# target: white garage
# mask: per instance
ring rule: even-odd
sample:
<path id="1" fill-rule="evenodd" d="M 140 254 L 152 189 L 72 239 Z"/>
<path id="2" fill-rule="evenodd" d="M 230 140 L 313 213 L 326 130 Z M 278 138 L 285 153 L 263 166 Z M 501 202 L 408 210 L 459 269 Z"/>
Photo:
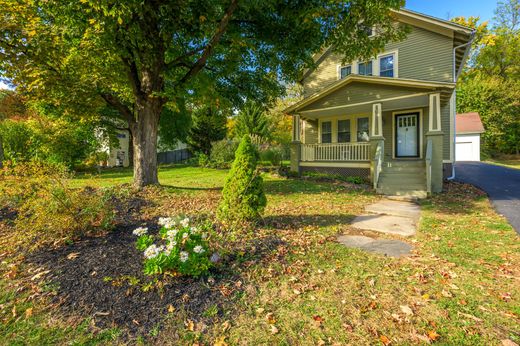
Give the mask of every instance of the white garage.
<path id="1" fill-rule="evenodd" d="M 475 112 L 471 113 L 457 114 L 456 121 L 456 146 L 455 155 L 456 161 L 480 161 L 480 137 L 484 130 L 479 114 Z"/>

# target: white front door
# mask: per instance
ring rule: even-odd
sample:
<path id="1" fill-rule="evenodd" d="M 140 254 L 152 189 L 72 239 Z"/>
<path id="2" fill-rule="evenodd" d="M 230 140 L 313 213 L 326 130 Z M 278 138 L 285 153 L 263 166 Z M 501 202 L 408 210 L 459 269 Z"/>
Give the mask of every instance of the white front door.
<path id="1" fill-rule="evenodd" d="M 418 157 L 418 114 L 413 112 L 413 114 L 399 115 L 396 116 L 396 149 L 396 157 Z"/>

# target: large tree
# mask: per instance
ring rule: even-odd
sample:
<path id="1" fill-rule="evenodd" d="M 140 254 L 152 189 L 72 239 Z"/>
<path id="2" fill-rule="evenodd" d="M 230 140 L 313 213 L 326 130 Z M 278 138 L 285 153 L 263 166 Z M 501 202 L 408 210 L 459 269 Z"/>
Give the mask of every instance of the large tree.
<path id="1" fill-rule="evenodd" d="M 313 64 L 313 54 L 330 45 L 348 60 L 356 57 L 367 58 L 382 50 L 386 41 L 402 38 L 404 31 L 395 26 L 389 9 L 402 7 L 404 0 L 205 0 L 183 1 L 153 0 L 0 0 L 0 73 L 24 92 L 34 97 L 47 99 L 57 104 L 67 105 L 72 113 L 81 114 L 94 107 L 111 106 L 129 125 L 133 140 L 134 158 L 134 183 L 136 187 L 158 183 L 156 151 L 159 120 L 164 105 L 207 97 L 226 100 L 237 107 L 247 98 L 266 101 L 282 93 L 284 83 L 296 81 L 302 69 Z M 374 38 L 369 38 L 365 27 L 377 25 L 379 34 Z"/>

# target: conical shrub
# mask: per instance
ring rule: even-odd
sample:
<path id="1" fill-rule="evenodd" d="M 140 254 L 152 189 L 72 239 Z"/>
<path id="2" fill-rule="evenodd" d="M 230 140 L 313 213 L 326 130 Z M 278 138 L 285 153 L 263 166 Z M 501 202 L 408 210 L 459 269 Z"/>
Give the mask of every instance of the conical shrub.
<path id="1" fill-rule="evenodd" d="M 267 201 L 263 188 L 263 179 L 256 171 L 258 156 L 256 148 L 252 145 L 250 135 L 244 135 L 235 154 L 235 158 L 223 189 L 222 199 L 218 209 L 217 215 L 221 221 L 230 224 L 255 221 L 260 217 L 266 205 Z"/>

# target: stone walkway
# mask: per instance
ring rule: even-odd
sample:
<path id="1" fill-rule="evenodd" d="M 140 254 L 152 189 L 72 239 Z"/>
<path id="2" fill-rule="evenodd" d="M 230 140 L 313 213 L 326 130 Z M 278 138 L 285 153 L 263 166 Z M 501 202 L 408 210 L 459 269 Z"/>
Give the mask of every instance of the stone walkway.
<path id="1" fill-rule="evenodd" d="M 366 214 L 356 217 L 352 223 L 352 227 L 359 230 L 365 230 L 406 237 L 415 235 L 417 226 L 420 216 L 420 208 L 415 202 L 384 199 L 365 208 Z M 367 251 L 381 254 L 393 257 L 399 257 L 409 255 L 413 247 L 407 243 L 399 240 L 382 239 L 356 235 L 343 235 L 338 237 L 338 241 L 346 246 L 358 248 Z"/>

